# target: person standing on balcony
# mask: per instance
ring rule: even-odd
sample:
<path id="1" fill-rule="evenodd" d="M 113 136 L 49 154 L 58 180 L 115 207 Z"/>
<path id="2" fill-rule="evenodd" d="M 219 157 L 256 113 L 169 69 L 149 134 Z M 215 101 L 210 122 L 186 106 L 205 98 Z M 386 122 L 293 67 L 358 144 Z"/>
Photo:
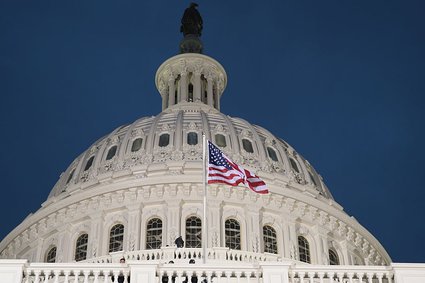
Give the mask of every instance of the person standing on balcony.
<path id="1" fill-rule="evenodd" d="M 112 276 L 112 282 L 117 283 L 130 283 L 130 276 L 127 277 L 127 281 L 125 281 L 125 277 L 124 275 L 120 275 L 117 277 L 117 281 L 116 282 L 114 276 Z M 124 257 L 120 259 L 120 263 L 123 264 L 125 264 L 125 259 Z"/>

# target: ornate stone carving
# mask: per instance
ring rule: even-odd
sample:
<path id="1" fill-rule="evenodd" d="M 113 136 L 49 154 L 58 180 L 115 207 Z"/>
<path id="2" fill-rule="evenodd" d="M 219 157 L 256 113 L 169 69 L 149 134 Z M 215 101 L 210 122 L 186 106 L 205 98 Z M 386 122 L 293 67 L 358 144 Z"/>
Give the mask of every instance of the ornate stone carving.
<path id="1" fill-rule="evenodd" d="M 218 133 L 224 133 L 224 127 L 220 124 L 218 124 L 216 125 L 214 130 Z"/>
<path id="2" fill-rule="evenodd" d="M 298 260 L 299 259 L 298 256 L 298 252 L 294 243 L 291 243 L 290 248 L 290 258 L 294 260 Z"/>
<path id="3" fill-rule="evenodd" d="M 172 129 L 171 128 L 168 123 L 164 123 L 161 127 L 162 128 L 160 128 L 162 132 L 168 132 Z"/>
<path id="4" fill-rule="evenodd" d="M 252 237 L 252 248 L 253 252 L 259 252 L 259 239 L 258 235 L 256 235 Z"/>
<path id="5" fill-rule="evenodd" d="M 214 247 L 218 247 L 218 235 L 217 231 L 213 231 L 212 234 L 212 246 Z"/>
<path id="6" fill-rule="evenodd" d="M 347 237 L 347 241 L 348 240 L 352 242 L 354 241 L 355 233 L 354 235 L 354 230 L 350 227 L 348 227 Z"/>
<path id="7" fill-rule="evenodd" d="M 183 152 L 179 151 L 172 151 L 171 155 L 171 159 L 175 161 L 178 161 L 183 160 Z"/>
<path id="8" fill-rule="evenodd" d="M 131 137 L 134 138 L 142 136 L 144 136 L 144 132 L 143 132 L 142 128 L 136 128 L 138 129 L 133 129 L 131 133 Z"/>

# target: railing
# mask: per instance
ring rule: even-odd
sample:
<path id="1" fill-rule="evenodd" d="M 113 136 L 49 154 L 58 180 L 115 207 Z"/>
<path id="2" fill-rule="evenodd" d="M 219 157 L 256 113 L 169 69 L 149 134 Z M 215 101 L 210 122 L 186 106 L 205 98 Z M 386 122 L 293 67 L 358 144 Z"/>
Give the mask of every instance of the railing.
<path id="1" fill-rule="evenodd" d="M 323 266 L 305 265 L 303 266 L 291 266 L 288 273 L 289 277 L 289 282 L 293 283 L 312 282 L 343 282 L 356 283 L 360 282 L 375 283 L 393 283 L 394 272 L 392 271 L 392 267 L 388 266 Z"/>
<path id="2" fill-rule="evenodd" d="M 397 263 L 390 266 L 329 266 L 304 264 L 291 261 L 262 261 L 249 263 L 240 261 L 227 261 L 209 260 L 204 264 L 200 259 L 185 260 L 162 263 L 151 261 L 130 260 L 125 264 L 115 263 L 29 263 L 25 260 L 0 260 L 0 283 L 103 283 L 120 282 L 120 276 L 124 283 L 130 277 L 132 283 L 258 283 L 425 283 L 425 264 L 417 264 Z"/>
<path id="3" fill-rule="evenodd" d="M 159 267 L 156 272 L 157 282 L 165 283 L 168 282 L 200 282 L 208 282 L 221 283 L 230 282 L 247 283 L 245 282 L 254 283 L 258 283 L 262 282 L 262 275 L 261 268 L 250 265 L 235 266 L 223 265 L 196 266 L 196 264 L 180 265 L 167 264 Z"/>
<path id="4" fill-rule="evenodd" d="M 61 282 L 65 283 L 90 282 L 99 282 L 97 283 L 106 282 L 117 282 L 116 278 L 122 277 L 127 278 L 130 273 L 130 269 L 126 266 L 119 264 L 102 264 L 74 263 L 65 264 L 57 263 L 32 263 L 24 270 L 22 283 L 29 283 L 54 282 L 56 283 Z"/>
<path id="5" fill-rule="evenodd" d="M 153 281 L 143 283 L 168 282 L 199 282 L 228 283 L 232 282 L 245 283 L 258 283 L 265 282 L 265 277 L 269 278 L 266 282 L 282 282 L 275 279 L 271 280 L 269 275 L 274 273 L 269 268 L 273 268 L 286 278 L 283 282 L 298 283 L 329 283 L 334 282 L 345 283 L 393 283 L 393 275 L 392 267 L 372 266 L 322 266 L 306 265 L 300 266 L 275 263 L 270 263 L 265 266 L 260 264 L 249 264 L 241 263 L 232 265 L 226 264 L 203 264 L 193 261 L 193 263 L 181 264 L 168 263 L 155 265 L 149 264 L 148 269 L 144 268 L 142 272 L 152 273 Z M 137 278 L 137 273 L 140 273 L 139 267 L 147 267 L 142 263 L 131 262 L 129 267 L 125 264 L 100 264 L 78 263 L 67 264 L 53 263 L 31 263 L 24 271 L 23 283 L 61 282 L 65 283 L 84 282 L 106 283 L 113 282 L 120 276 L 124 279 L 131 277 Z"/>
<path id="6" fill-rule="evenodd" d="M 157 263 L 166 263 L 170 261 L 179 262 L 177 261 L 186 262 L 191 259 L 200 260 L 203 258 L 203 250 L 200 248 L 186 248 L 164 247 L 160 249 L 150 250 L 143 250 L 127 252 L 119 252 L 109 255 L 83 261 L 89 263 L 107 263 L 118 262 L 121 257 L 123 257 L 127 260 L 146 261 L 151 261 Z M 218 248 L 211 248 L 207 249 L 207 259 L 211 261 L 233 261 L 251 263 L 255 262 L 274 261 L 280 261 L 281 259 L 279 255 L 266 253 L 258 253 L 236 250 L 231 250 L 227 248 L 216 247 Z"/>

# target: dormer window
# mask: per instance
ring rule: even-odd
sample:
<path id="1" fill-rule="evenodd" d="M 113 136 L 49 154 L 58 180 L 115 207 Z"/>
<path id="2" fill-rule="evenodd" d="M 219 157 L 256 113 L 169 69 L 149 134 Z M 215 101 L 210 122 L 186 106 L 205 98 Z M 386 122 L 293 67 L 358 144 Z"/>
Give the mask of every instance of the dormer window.
<path id="1" fill-rule="evenodd" d="M 273 148 L 269 147 L 267 147 L 267 151 L 268 155 L 272 160 L 277 162 L 278 160 L 276 152 Z"/>
<path id="2" fill-rule="evenodd" d="M 242 144 L 245 151 L 249 153 L 253 153 L 254 152 L 252 144 L 250 140 L 246 139 L 242 139 Z"/>
<path id="3" fill-rule="evenodd" d="M 92 165 L 94 160 L 94 156 L 91 156 L 88 160 L 85 166 L 84 171 L 86 171 L 90 169 Z"/>
<path id="4" fill-rule="evenodd" d="M 115 145 L 116 146 L 112 146 L 109 150 L 107 154 L 106 160 L 108 160 L 112 159 L 115 155 L 117 150 L 117 146 Z"/>
<path id="5" fill-rule="evenodd" d="M 131 152 L 135 152 L 139 151 L 142 145 L 143 140 L 142 138 L 138 138 L 134 140 L 132 144 L 131 151 Z"/>
<path id="6" fill-rule="evenodd" d="M 215 142 L 217 146 L 222 147 L 226 147 L 227 145 L 225 136 L 221 134 L 216 134 L 215 137 Z"/>
<path id="7" fill-rule="evenodd" d="M 291 166 L 293 169 L 294 170 L 298 173 L 300 173 L 298 166 L 296 162 L 293 158 L 289 158 Z"/>
<path id="8" fill-rule="evenodd" d="M 189 132 L 187 135 L 187 144 L 190 145 L 197 145 L 198 143 L 198 134 L 194 132 Z"/>
<path id="9" fill-rule="evenodd" d="M 170 135 L 167 133 L 163 134 L 159 137 L 159 144 L 157 144 L 161 147 L 165 147 L 168 146 L 170 138 Z"/>

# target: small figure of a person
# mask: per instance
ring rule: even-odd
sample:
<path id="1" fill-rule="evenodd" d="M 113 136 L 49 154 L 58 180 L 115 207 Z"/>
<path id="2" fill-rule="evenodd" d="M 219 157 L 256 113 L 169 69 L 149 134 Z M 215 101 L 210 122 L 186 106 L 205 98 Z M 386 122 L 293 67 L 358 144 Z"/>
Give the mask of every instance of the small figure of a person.
<path id="1" fill-rule="evenodd" d="M 178 249 L 179 248 L 183 248 L 184 246 L 184 239 L 183 241 L 182 236 L 179 236 L 175 241 L 175 243 Z"/>
<path id="2" fill-rule="evenodd" d="M 125 277 L 124 275 L 120 275 L 117 277 L 117 281 L 116 282 L 114 276 L 112 276 L 112 282 L 123 283 L 125 282 Z M 125 264 L 125 259 L 124 257 L 120 259 L 120 262 L 121 264 Z M 129 277 L 128 275 L 126 283 L 130 283 L 130 276 Z"/>

